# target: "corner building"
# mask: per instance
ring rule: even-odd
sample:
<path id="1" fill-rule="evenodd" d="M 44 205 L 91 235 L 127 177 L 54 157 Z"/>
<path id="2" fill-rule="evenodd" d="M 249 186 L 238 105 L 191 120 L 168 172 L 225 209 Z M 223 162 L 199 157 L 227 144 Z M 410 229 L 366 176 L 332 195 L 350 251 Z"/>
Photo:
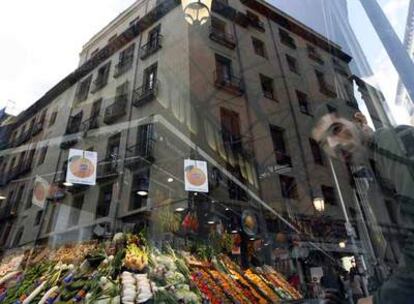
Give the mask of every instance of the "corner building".
<path id="1" fill-rule="evenodd" d="M 353 92 L 358 85 L 353 79 L 349 67 L 352 60 L 340 47 L 263 1 L 214 0 L 210 16 L 204 24 L 188 24 L 179 1 L 142 0 L 135 3 L 88 41 L 80 53 L 79 67 L 45 94 L 42 98 L 14 119 L 6 148 L 1 151 L 1 191 L 6 197 L 0 215 L 0 242 L 4 253 L 35 246 L 55 247 L 87 240 L 108 238 L 117 232 L 137 232 L 146 227 L 156 244 L 170 242 L 180 247 L 184 241 L 209 240 L 210 231 L 223 229 L 235 234 L 241 230 L 243 214 L 247 210 L 256 216 L 258 226 L 254 236 L 241 238 L 241 264 L 250 263 L 246 253 L 249 246 L 255 247 L 263 260 L 287 275 L 297 271 L 303 284 L 311 280 L 310 268 L 322 267 L 325 263 L 341 264 L 343 257 L 353 257 L 373 275 L 377 275 L 379 265 L 395 265 L 400 250 L 390 231 L 394 220 L 385 200 L 378 199 L 371 223 L 377 225 L 380 244 L 375 243 L 361 207 L 362 203 L 349 170 L 341 163 L 334 161 L 331 169 L 328 159 L 310 137 L 313 111 L 326 99 L 339 98 L 350 107 L 359 107 Z M 69 149 L 97 152 L 96 185 L 67 183 Z M 208 192 L 185 191 L 185 159 L 207 162 Z M 40 178 L 51 186 L 43 205 L 33 204 L 35 182 Z M 199 225 L 192 236 L 184 235 L 180 229 L 185 216 L 191 212 L 197 219 Z M 321 196 L 326 204 L 323 213 L 316 210 L 312 201 Z M 345 207 L 353 233 L 346 230 Z M 339 186 L 334 183 L 333 172 L 337 175 Z M 385 244 L 386 252 L 376 252 Z"/>

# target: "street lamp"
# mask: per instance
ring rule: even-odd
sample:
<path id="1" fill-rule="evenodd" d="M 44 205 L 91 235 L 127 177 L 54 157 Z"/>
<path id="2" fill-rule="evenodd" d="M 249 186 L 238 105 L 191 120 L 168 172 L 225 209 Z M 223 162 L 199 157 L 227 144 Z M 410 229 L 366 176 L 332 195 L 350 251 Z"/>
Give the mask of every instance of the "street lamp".
<path id="1" fill-rule="evenodd" d="M 325 208 L 325 203 L 323 198 L 321 197 L 316 197 L 313 199 L 313 203 L 315 210 L 317 210 L 319 212 L 324 212 Z"/>
<path id="2" fill-rule="evenodd" d="M 181 2 L 182 6 L 185 16 L 186 21 L 191 25 L 196 24 L 202 25 L 203 24 L 207 21 L 210 15 L 211 6 L 212 4 L 212 0 L 182 0 Z"/>

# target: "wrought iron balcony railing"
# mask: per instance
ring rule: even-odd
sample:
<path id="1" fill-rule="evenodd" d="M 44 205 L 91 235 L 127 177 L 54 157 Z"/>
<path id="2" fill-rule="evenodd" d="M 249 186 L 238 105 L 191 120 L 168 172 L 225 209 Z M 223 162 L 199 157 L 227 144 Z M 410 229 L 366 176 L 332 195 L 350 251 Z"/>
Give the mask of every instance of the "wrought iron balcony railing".
<path id="1" fill-rule="evenodd" d="M 128 94 L 124 94 L 116 97 L 114 103 L 106 108 L 105 110 L 104 117 L 104 123 L 109 124 L 113 123 L 115 121 L 121 117 L 126 114 L 126 110 L 128 98 Z"/>
<path id="2" fill-rule="evenodd" d="M 328 83 L 325 82 L 320 84 L 320 92 L 330 97 L 337 97 L 337 95 L 333 86 L 328 84 Z"/>
<path id="3" fill-rule="evenodd" d="M 155 53 L 162 47 L 161 43 L 162 35 L 158 34 L 155 38 L 152 39 L 147 43 L 141 47 L 140 52 L 141 55 L 140 56 L 141 60 L 143 60 Z"/>
<path id="4" fill-rule="evenodd" d="M 101 76 L 103 77 L 98 77 L 97 79 L 93 81 L 93 86 L 91 90 L 91 93 L 94 93 L 98 91 L 104 87 L 106 86 L 108 79 L 109 78 L 105 77 Z"/>
<path id="5" fill-rule="evenodd" d="M 44 120 L 43 118 L 42 120 L 36 123 L 35 124 L 32 131 L 31 136 L 34 136 L 38 134 L 43 130 Z"/>
<path id="6" fill-rule="evenodd" d="M 291 158 L 287 153 L 280 151 L 275 151 L 276 159 L 276 161 L 278 165 L 292 167 L 292 163 Z"/>
<path id="7" fill-rule="evenodd" d="M 82 127 L 81 127 L 84 132 L 86 132 L 90 130 L 99 128 L 99 116 L 97 115 L 93 116 L 92 116 L 88 119 L 82 122 Z"/>
<path id="8" fill-rule="evenodd" d="M 21 134 L 17 139 L 15 143 L 16 146 L 18 146 L 26 142 L 31 138 L 31 134 L 32 130 L 31 131 L 30 129 L 26 131 Z"/>
<path id="9" fill-rule="evenodd" d="M 153 139 L 147 139 L 140 143 L 129 147 L 127 147 L 125 165 L 130 168 L 134 168 L 147 165 L 151 163 L 155 160 L 153 153 L 154 144 L 155 140 Z"/>
<path id="10" fill-rule="evenodd" d="M 153 86 L 144 85 L 136 89 L 133 94 L 133 106 L 138 107 L 144 104 L 153 100 L 157 95 L 158 91 L 159 81 L 155 79 L 152 85 Z"/>
<path id="11" fill-rule="evenodd" d="M 210 27 L 210 29 L 209 38 L 214 41 L 228 48 L 233 49 L 236 47 L 236 40 L 233 35 L 232 35 L 221 30 L 215 27 Z"/>
<path id="12" fill-rule="evenodd" d="M 116 78 L 128 71 L 132 66 L 133 62 L 133 57 L 131 57 L 119 62 L 115 67 L 114 77 Z"/>
<path id="13" fill-rule="evenodd" d="M 214 74 L 214 82 L 216 87 L 226 90 L 234 94 L 239 95 L 243 95 L 244 91 L 242 79 L 235 76 L 231 74 L 225 73 L 219 71 L 215 71 Z"/>
<path id="14" fill-rule="evenodd" d="M 97 179 L 103 180 L 102 179 L 110 178 L 118 176 L 118 166 L 119 158 L 116 156 L 110 156 L 98 162 L 97 175 Z"/>

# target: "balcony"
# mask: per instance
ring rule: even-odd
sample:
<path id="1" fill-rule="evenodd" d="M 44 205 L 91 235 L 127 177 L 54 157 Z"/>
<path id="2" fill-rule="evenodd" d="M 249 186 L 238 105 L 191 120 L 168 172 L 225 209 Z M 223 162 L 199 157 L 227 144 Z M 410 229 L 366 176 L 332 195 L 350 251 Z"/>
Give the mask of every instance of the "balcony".
<path id="1" fill-rule="evenodd" d="M 133 61 L 133 57 L 131 57 L 119 62 L 115 67 L 114 78 L 116 78 L 128 71 L 132 66 Z"/>
<path id="2" fill-rule="evenodd" d="M 258 19 L 256 18 L 250 17 L 252 16 L 247 15 L 247 17 L 249 20 L 249 24 L 260 31 L 263 32 L 265 31 L 264 23 Z"/>
<path id="3" fill-rule="evenodd" d="M 16 217 L 17 215 L 17 207 L 15 202 L 10 202 L 12 203 L 9 203 L 4 207 L 0 209 L 0 221 L 5 220 L 11 219 Z"/>
<path id="4" fill-rule="evenodd" d="M 26 160 L 21 164 L 20 169 L 19 175 L 23 175 L 31 171 L 32 167 L 32 158 L 34 157 L 30 158 Z"/>
<path id="5" fill-rule="evenodd" d="M 103 181 L 104 180 L 112 178 L 116 178 L 118 175 L 118 161 L 119 161 L 118 157 L 108 157 L 98 162 L 97 175 L 97 180 Z"/>
<path id="6" fill-rule="evenodd" d="M 35 136 L 41 132 L 43 130 L 44 120 L 37 122 L 34 126 L 32 131 L 31 136 Z"/>
<path id="7" fill-rule="evenodd" d="M 155 80 L 152 86 L 153 87 L 148 87 L 148 85 L 144 85 L 136 89 L 133 94 L 133 104 L 136 108 L 144 104 L 153 100 L 157 95 L 158 91 L 159 81 Z"/>
<path id="8" fill-rule="evenodd" d="M 17 146 L 21 145 L 26 142 L 31 138 L 31 133 L 32 129 L 31 131 L 30 129 L 26 131 L 20 135 L 17 139 L 15 143 L 15 146 Z"/>
<path id="9" fill-rule="evenodd" d="M 236 46 L 236 41 L 233 35 L 227 33 L 222 30 L 219 29 L 214 27 L 210 27 L 210 29 L 209 38 L 214 41 L 230 49 L 234 49 Z"/>
<path id="10" fill-rule="evenodd" d="M 140 143 L 133 146 L 127 147 L 125 163 L 125 166 L 130 169 L 135 169 L 139 167 L 143 167 L 147 166 L 155 161 L 153 154 L 153 147 L 155 141 L 152 139 L 148 139 Z"/>
<path id="11" fill-rule="evenodd" d="M 346 100 L 346 104 L 351 107 L 358 110 L 359 108 L 358 103 L 354 100 Z"/>
<path id="12" fill-rule="evenodd" d="M 97 115 L 93 116 L 92 116 L 88 119 L 83 122 L 81 128 L 83 132 L 87 132 L 87 131 L 99 128 L 99 120 L 98 122 L 99 116 Z"/>
<path id="13" fill-rule="evenodd" d="M 288 167 L 292 167 L 292 163 L 291 158 L 289 155 L 282 151 L 275 151 L 276 159 L 277 164 L 279 165 Z"/>
<path id="14" fill-rule="evenodd" d="M 114 122 L 126 114 L 126 110 L 128 98 L 128 94 L 124 94 L 116 97 L 114 103 L 106 108 L 105 110 L 104 117 L 104 123 L 106 124 L 110 124 Z"/>
<path id="15" fill-rule="evenodd" d="M 230 75 L 216 71 L 214 73 L 214 82 L 216 87 L 220 89 L 223 89 L 227 91 L 236 95 L 240 96 L 244 94 L 244 90 L 242 82 L 242 79 L 237 77 L 233 75 Z"/>
<path id="16" fill-rule="evenodd" d="M 7 174 L 6 181 L 9 182 L 15 179 L 19 176 L 20 172 L 21 165 L 18 165 L 14 167 L 15 168 L 10 169 L 8 173 Z"/>
<path id="17" fill-rule="evenodd" d="M 72 116 L 69 119 L 67 127 L 65 133 L 65 135 L 71 135 L 80 132 L 81 122 L 82 117 L 82 113 L 81 111 L 78 115 Z M 62 139 L 62 144 L 61 142 L 60 147 L 63 149 L 68 149 L 73 146 L 78 142 L 78 137 L 68 136 L 69 137 L 64 136 Z"/>
<path id="18" fill-rule="evenodd" d="M 161 39 L 162 37 L 159 33 L 155 38 L 151 40 L 140 48 L 140 59 L 143 60 L 155 53 L 162 47 L 161 44 Z"/>
<path id="19" fill-rule="evenodd" d="M 335 91 L 335 88 L 331 85 L 330 85 L 325 82 L 321 83 L 320 84 L 320 92 L 327 96 L 335 98 L 337 95 Z"/>
<path id="20" fill-rule="evenodd" d="M 318 53 L 314 52 L 309 52 L 308 55 L 309 58 L 318 63 L 322 65 L 324 64 L 324 62 L 320 55 Z"/>
<path id="21" fill-rule="evenodd" d="M 91 90 L 92 95 L 94 93 L 95 93 L 101 89 L 106 86 L 107 82 L 107 77 L 100 77 L 93 81 L 93 86 Z"/>

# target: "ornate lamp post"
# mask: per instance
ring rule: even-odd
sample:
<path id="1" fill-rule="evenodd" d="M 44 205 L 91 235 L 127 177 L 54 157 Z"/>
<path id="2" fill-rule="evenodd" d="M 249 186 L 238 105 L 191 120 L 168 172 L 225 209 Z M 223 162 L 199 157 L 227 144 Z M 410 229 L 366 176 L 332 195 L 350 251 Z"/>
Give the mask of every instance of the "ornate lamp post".
<path id="1" fill-rule="evenodd" d="M 205 23 L 208 19 L 210 15 L 212 0 L 182 0 L 181 2 L 182 6 L 185 16 L 186 21 L 191 25 L 193 24 L 197 24 L 201 25 Z"/>

